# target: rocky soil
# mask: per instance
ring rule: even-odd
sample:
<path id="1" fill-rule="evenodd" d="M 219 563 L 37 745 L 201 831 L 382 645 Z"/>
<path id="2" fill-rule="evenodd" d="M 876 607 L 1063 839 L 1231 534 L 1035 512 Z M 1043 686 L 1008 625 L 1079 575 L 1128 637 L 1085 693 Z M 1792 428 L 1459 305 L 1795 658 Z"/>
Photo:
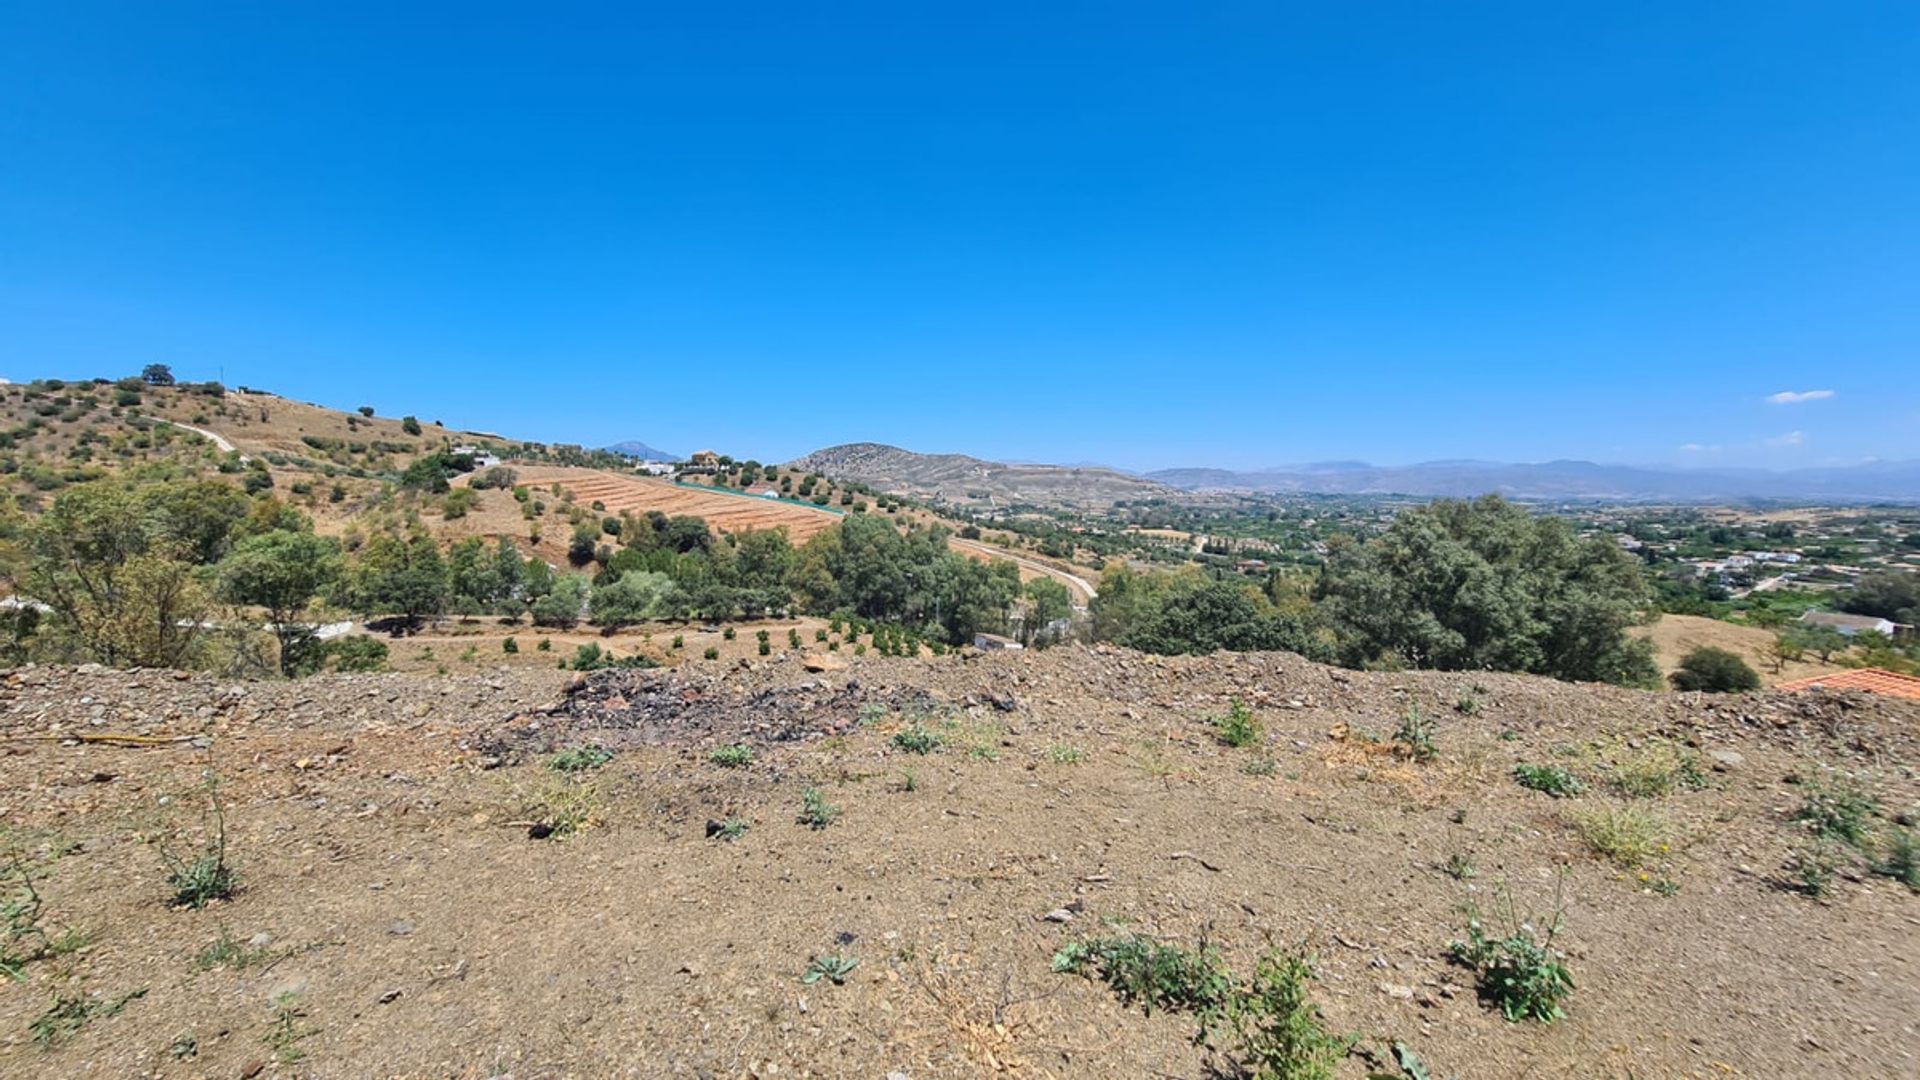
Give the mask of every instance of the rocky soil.
<path id="1" fill-rule="evenodd" d="M 1391 1040 L 1416 1049 L 1437 1076 L 1906 1076 L 1920 1074 L 1920 897 L 1844 845 L 1825 897 L 1805 894 L 1794 861 L 1812 840 L 1794 816 L 1813 784 L 1853 783 L 1876 799 L 1869 848 L 1920 811 L 1920 706 L 1856 695 L 1673 695 L 1560 684 L 1521 676 L 1347 673 L 1276 653 L 1172 659 L 1073 646 L 1037 653 L 917 660 L 870 657 L 824 672 L 791 658 L 680 670 L 339 676 L 234 684 L 168 672 L 27 668 L 0 675 L 0 808 L 51 935 L 79 934 L 0 989 L 0 1073 L 9 1076 L 1202 1077 L 1219 1062 L 1193 1046 L 1190 1018 L 1123 1007 L 1102 985 L 1049 970 L 1057 947 L 1114 923 L 1182 942 L 1208 937 L 1242 970 L 1268 945 L 1302 943 L 1319 958 L 1314 994 L 1332 1027 L 1361 1039 L 1341 1075 L 1364 1078 Z M 1446 955 L 1470 905 L 1543 910 L 1559 887 L 1567 904 L 1563 939 L 1577 988 L 1553 1026 L 1507 1024 Z M 203 838 L 207 770 L 218 776 L 238 892 L 201 910 L 175 909 L 156 841 L 188 851 Z M 1627 810 L 1658 822 L 1661 842 L 1630 867 L 1591 850 L 1574 816 Z M 1694 762 L 1702 783 L 1629 800 L 1619 782 L 1649 760 Z M 1561 764 L 1588 782 L 1584 795 L 1557 800 L 1511 780 L 1516 762 Z M 1255 747 L 1223 746 L 1209 722 L 1242 699 L 1262 725 Z M 1390 741 L 1410 712 L 1432 723 L 1437 758 L 1416 762 Z M 801 981 L 810 959 L 831 952 L 860 962 L 843 984 Z M 557 772 L 550 755 L 587 746 L 612 755 L 598 768 Z M 839 810 L 824 829 L 797 821 L 808 787 Z M 933 733 L 941 745 L 922 756 L 893 741 L 902 729 Z M 711 754 L 747 746 L 751 762 L 728 768 Z"/>

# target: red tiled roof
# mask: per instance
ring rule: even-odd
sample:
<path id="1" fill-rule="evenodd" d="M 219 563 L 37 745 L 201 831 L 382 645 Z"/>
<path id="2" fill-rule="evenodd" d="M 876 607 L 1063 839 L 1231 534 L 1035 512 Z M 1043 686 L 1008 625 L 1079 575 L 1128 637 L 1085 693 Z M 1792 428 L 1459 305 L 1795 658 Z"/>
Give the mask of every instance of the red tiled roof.
<path id="1" fill-rule="evenodd" d="M 1920 700 L 1920 678 L 1879 669 L 1854 669 L 1777 684 L 1775 689 L 1786 691 L 1800 691 L 1818 688 L 1829 690 L 1857 690 L 1905 698 Z"/>

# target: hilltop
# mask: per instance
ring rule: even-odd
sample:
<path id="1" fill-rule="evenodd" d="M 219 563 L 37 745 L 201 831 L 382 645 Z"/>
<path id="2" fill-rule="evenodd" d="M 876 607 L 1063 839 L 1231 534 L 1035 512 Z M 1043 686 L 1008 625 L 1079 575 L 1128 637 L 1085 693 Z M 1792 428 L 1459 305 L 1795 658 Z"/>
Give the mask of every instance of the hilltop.
<path id="1" fill-rule="evenodd" d="M 1867 844 L 1920 808 L 1920 708 L 1885 699 L 1830 694 L 1664 695 L 1497 674 L 1372 674 L 1325 668 L 1282 653 L 1168 658 L 1076 647 L 935 661 L 869 657 L 823 673 L 785 656 L 709 669 L 570 673 L 504 668 L 454 678 L 392 674 L 241 683 L 155 671 L 27 667 L 0 678 L 0 792 L 40 900 L 37 925 L 63 944 L 0 998 L 0 1073 L 73 1076 L 381 1075 L 403 1077 L 607 1074 L 936 1078 L 1198 1076 L 1208 1060 L 1182 1010 L 1130 1008 L 1097 980 L 1054 970 L 1063 948 L 1126 928 L 1174 945 L 1208 941 L 1238 973 L 1269 945 L 1303 944 L 1317 959 L 1308 992 L 1331 1030 L 1362 1038 L 1340 1078 L 1393 1071 L 1388 1044 L 1403 1043 L 1437 1077 L 1909 1075 L 1920 992 L 1916 896 L 1839 842 L 1820 899 L 1805 895 L 1809 831 L 1793 815 L 1822 791 L 1861 790 L 1878 801 Z M 1550 910 L 1559 880 L 1574 989 L 1557 1024 L 1511 1023 L 1476 998 L 1474 974 L 1448 958 L 1472 903 L 1502 927 L 1507 889 L 1525 916 Z M 167 873 L 145 834 L 196 851 L 207 767 L 219 777 L 236 892 L 201 909 L 169 909 Z M 1514 782 L 1517 763 L 1556 763 L 1587 786 L 1562 800 Z M 1213 723 L 1240 700 L 1255 724 L 1248 746 L 1223 745 Z M 1410 713 L 1427 718 L 1431 757 L 1413 758 L 1390 735 Z M 834 958 L 834 978 L 805 978 L 816 958 Z"/>
<path id="2" fill-rule="evenodd" d="M 976 509 L 1021 506 L 1075 509 L 1104 509 L 1124 500 L 1189 498 L 1185 493 L 1161 483 L 1106 468 L 1001 463 L 959 454 L 923 454 L 879 443 L 851 443 L 821 449 L 789 463 L 789 467 L 868 485 L 877 490 L 945 505 Z"/>

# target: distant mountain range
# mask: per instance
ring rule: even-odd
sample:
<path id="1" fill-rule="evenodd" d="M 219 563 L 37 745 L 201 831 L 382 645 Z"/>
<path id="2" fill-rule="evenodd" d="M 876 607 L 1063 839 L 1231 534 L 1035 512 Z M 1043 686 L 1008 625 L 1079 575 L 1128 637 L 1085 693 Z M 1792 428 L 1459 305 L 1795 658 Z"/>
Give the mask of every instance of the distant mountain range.
<path id="1" fill-rule="evenodd" d="M 1684 469 L 1600 464 L 1569 460 L 1530 464 L 1453 460 L 1398 466 L 1376 466 L 1361 462 L 1327 462 L 1250 471 L 1197 468 L 1164 469 L 1143 474 L 1146 478 L 1189 491 L 1466 497 L 1492 493 L 1526 499 L 1574 499 L 1695 502 L 1750 500 L 1891 501 L 1920 502 L 1920 461 L 1878 462 L 1850 466 L 1774 471 L 1755 469 Z"/>
<path id="2" fill-rule="evenodd" d="M 606 450 L 646 460 L 659 461 L 684 461 L 684 456 L 659 449 L 637 440 L 630 440 L 606 446 Z"/>
<path id="3" fill-rule="evenodd" d="M 825 448 L 790 463 L 791 467 L 867 484 L 879 490 L 960 506 L 1008 506 L 1017 504 L 1098 510 L 1123 500 L 1204 498 L 1208 494 L 1394 495 L 1416 497 L 1471 497 L 1493 492 L 1517 499 L 1687 503 L 1787 500 L 1830 502 L 1920 502 L 1920 460 L 1780 471 L 1753 469 L 1688 469 L 1600 464 L 1570 460 L 1531 464 L 1450 460 L 1381 467 L 1358 461 L 1330 461 L 1249 471 L 1178 467 L 1139 474 L 1103 467 L 996 462 L 959 454 L 922 454 L 883 444 L 857 443 Z"/>

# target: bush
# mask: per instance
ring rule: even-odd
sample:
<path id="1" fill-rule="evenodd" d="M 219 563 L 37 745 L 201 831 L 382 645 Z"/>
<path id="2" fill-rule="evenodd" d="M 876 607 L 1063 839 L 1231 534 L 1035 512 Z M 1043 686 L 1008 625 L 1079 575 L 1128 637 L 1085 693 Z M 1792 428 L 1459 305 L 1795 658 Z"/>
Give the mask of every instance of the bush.
<path id="1" fill-rule="evenodd" d="M 386 643 L 367 635 L 351 635 L 333 639 L 322 644 L 319 649 L 322 665 L 329 664 L 334 670 L 344 672 L 377 672 L 386 670 L 390 651 Z"/>
<path id="2" fill-rule="evenodd" d="M 1865 844 L 1869 819 L 1877 812 L 1877 804 L 1871 796 L 1848 781 L 1839 780 L 1828 785 L 1813 780 L 1806 784 L 1803 805 L 1796 811 L 1795 819 L 1805 824 L 1818 838 L 1845 842 L 1859 848 Z"/>
<path id="3" fill-rule="evenodd" d="M 710 646 L 704 650 L 703 657 L 707 660 L 717 660 L 720 654 L 718 648 Z"/>
<path id="4" fill-rule="evenodd" d="M 1633 869 L 1668 850 L 1666 822 L 1657 815 L 1638 806 L 1627 804 L 1589 807 L 1567 811 L 1566 819 L 1592 851 L 1625 869 Z"/>
<path id="5" fill-rule="evenodd" d="M 421 435 L 422 429 L 420 424 L 416 417 L 409 415 L 402 418 L 402 428 L 405 433 L 412 436 L 417 436 Z"/>
<path id="6" fill-rule="evenodd" d="M 910 753 L 922 755 L 929 754 L 940 746 L 941 740 L 937 734 L 916 722 L 895 733 L 891 740 L 894 746 Z"/>
<path id="7" fill-rule="evenodd" d="M 1560 1002 L 1575 988 L 1562 954 L 1553 948 L 1553 941 L 1563 927 L 1563 910 L 1558 896 L 1549 918 L 1523 921 L 1516 914 L 1510 892 L 1504 896 L 1508 924 L 1503 937 L 1490 938 L 1477 913 L 1470 913 L 1467 941 L 1451 943 L 1450 952 L 1455 961 L 1476 971 L 1481 997 L 1498 1007 L 1507 1021 L 1534 1020 L 1547 1024 L 1566 1015 Z"/>
<path id="8" fill-rule="evenodd" d="M 1203 1036 L 1211 1045 L 1219 1032 L 1230 1035 L 1238 1073 L 1253 1080 L 1333 1080 L 1337 1068 L 1346 1056 L 1352 1041 L 1327 1032 L 1318 1009 L 1308 999 L 1308 986 L 1314 975 L 1310 960 L 1300 953 L 1267 952 L 1259 961 L 1248 985 L 1234 988 L 1217 1011 L 1203 1017 Z"/>
<path id="9" fill-rule="evenodd" d="M 1691 651 L 1682 658 L 1679 670 L 1668 677 L 1676 690 L 1720 693 L 1750 691 L 1761 687 L 1760 677 L 1745 661 L 1731 651 L 1703 645 Z"/>

